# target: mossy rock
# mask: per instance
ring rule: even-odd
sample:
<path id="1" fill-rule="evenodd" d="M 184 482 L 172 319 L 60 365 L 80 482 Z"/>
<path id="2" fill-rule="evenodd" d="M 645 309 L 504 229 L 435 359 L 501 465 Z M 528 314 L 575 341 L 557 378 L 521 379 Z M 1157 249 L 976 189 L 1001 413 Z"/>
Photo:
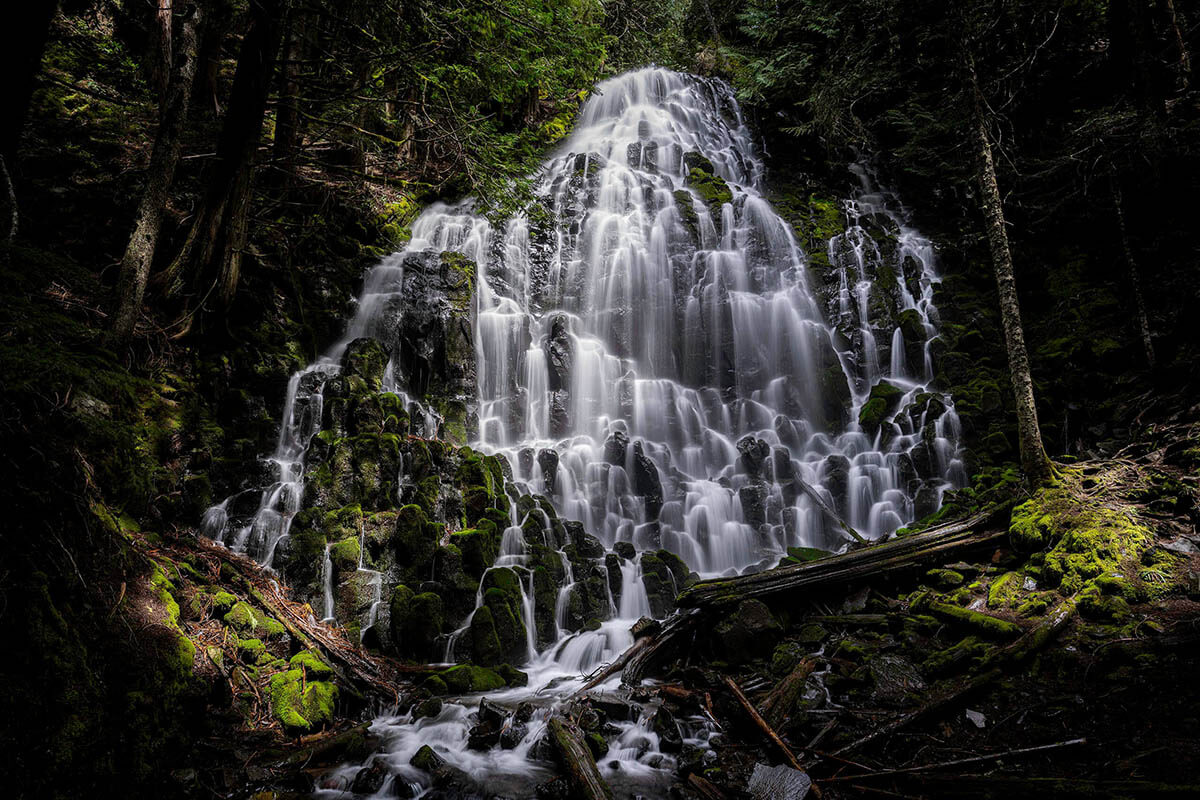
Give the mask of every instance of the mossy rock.
<path id="1" fill-rule="evenodd" d="M 361 550 L 358 536 L 349 536 L 330 547 L 330 558 L 336 570 L 340 572 L 351 572 L 357 570 L 360 559 Z"/>
<path id="2" fill-rule="evenodd" d="M 450 693 L 459 694 L 474 692 L 494 691 L 505 687 L 507 683 L 500 673 L 492 669 L 472 664 L 466 664 L 451 668 L 439 674 Z"/>
<path id="3" fill-rule="evenodd" d="M 268 685 L 268 695 L 273 716 L 281 723 L 285 730 L 293 734 L 308 733 L 323 727 L 333 721 L 338 688 L 331 682 L 308 680 L 305 674 L 307 667 L 291 669 L 271 676 Z"/>
<path id="4" fill-rule="evenodd" d="M 964 578 L 962 574 L 954 570 L 942 568 L 935 568 L 927 571 L 925 575 L 925 579 L 927 583 L 935 588 L 943 591 L 956 588 L 963 584 Z"/>
<path id="5" fill-rule="evenodd" d="M 451 535 L 451 542 L 460 550 L 464 572 L 478 580 L 494 564 L 499 552 L 499 541 L 492 524 L 492 530 L 480 529 L 472 529 L 456 532 Z"/>
<path id="6" fill-rule="evenodd" d="M 315 652 L 311 650 L 304 650 L 293 656 L 288 663 L 294 669 L 301 668 L 305 670 L 306 675 L 310 678 L 322 679 L 332 677 L 333 669 Z"/>
<path id="7" fill-rule="evenodd" d="M 403 570 L 406 581 L 417 583 L 429 575 L 442 530 L 437 524 L 430 522 L 424 511 L 418 506 L 410 504 L 402 507 L 397 514 L 392 542 L 397 562 Z"/>
<path id="8" fill-rule="evenodd" d="M 227 591 L 219 591 L 213 596 L 212 603 L 212 608 L 215 613 L 223 615 L 229 612 L 238 601 L 237 596 Z"/>
<path id="9" fill-rule="evenodd" d="M 903 391 L 889 383 L 882 381 L 873 386 L 867 400 L 860 410 L 858 423 L 865 429 L 873 431 L 879 429 L 883 423 L 895 413 L 903 396 Z"/>
<path id="10" fill-rule="evenodd" d="M 244 601 L 238 601 L 224 617 L 224 622 L 240 633 L 247 633 L 253 636 L 264 638 L 280 637 L 286 635 L 286 630 L 281 623 Z"/>
<path id="11" fill-rule="evenodd" d="M 400 655 L 420 661 L 427 661 L 439 657 L 438 640 L 445 626 L 445 616 L 443 598 L 433 591 L 415 594 L 407 586 L 398 585 L 393 589 L 389 604 L 393 646 Z"/>

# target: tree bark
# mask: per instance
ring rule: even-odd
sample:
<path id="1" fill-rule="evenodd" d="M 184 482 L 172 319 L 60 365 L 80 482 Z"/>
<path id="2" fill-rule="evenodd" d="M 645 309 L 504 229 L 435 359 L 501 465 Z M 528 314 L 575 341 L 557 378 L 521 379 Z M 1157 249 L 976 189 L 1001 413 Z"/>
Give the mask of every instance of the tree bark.
<path id="1" fill-rule="evenodd" d="M 152 38 L 150 59 L 151 65 L 151 82 L 155 86 L 161 114 L 165 114 L 168 93 L 172 76 L 173 54 L 172 30 L 173 26 L 173 0 L 156 0 L 154 32 Z"/>
<path id="2" fill-rule="evenodd" d="M 280 182 L 285 190 L 291 188 L 296 178 L 296 160 L 300 139 L 301 127 L 299 109 L 299 63 L 305 54 L 308 16 L 298 9 L 294 9 L 288 16 L 280 75 L 279 103 L 277 107 L 273 154 L 275 165 L 282 175 Z"/>
<path id="3" fill-rule="evenodd" d="M 550 737 L 573 791 L 572 796 L 586 800 L 611 800 L 612 796 L 611 790 L 601 777 L 591 753 L 578 730 L 575 726 L 558 717 L 552 717 L 548 723 Z"/>
<path id="4" fill-rule="evenodd" d="M 190 3 L 181 25 L 178 46 L 147 173 L 146 185 L 135 217 L 135 225 L 121 261 L 117 290 L 118 307 L 113 324 L 113 339 L 117 342 L 127 341 L 131 335 L 142 306 L 145 289 L 156 250 L 169 192 L 180 157 L 182 136 L 198 62 L 198 44 L 205 21 L 201 3 Z"/>
<path id="5" fill-rule="evenodd" d="M 1121 191 L 1114 185 L 1112 189 L 1119 234 L 1126 263 L 1129 273 L 1131 290 L 1140 337 L 1149 368 L 1153 369 L 1156 361 L 1144 296 L 1141 288 L 1140 273 L 1129 239 L 1124 212 Z"/>
<path id="6" fill-rule="evenodd" d="M 234 297 L 239 281 L 256 156 L 281 37 L 283 15 L 289 0 L 253 0 L 250 4 L 251 25 L 243 40 L 230 99 L 205 197 L 182 249 L 167 272 L 168 293 L 180 293 L 187 283 L 192 286 L 191 310 L 185 314 L 178 336 L 190 330 L 196 316 L 214 296 L 219 308 L 227 307 Z"/>
<path id="7" fill-rule="evenodd" d="M 1001 316 L 1016 407 L 1021 465 L 1027 480 L 1034 486 L 1043 484 L 1052 475 L 1052 467 L 1042 442 L 1034 395 L 1032 378 L 1021 319 L 1013 264 L 982 99 L 972 66 L 970 70 L 973 95 L 975 132 L 978 162 L 977 173 L 987 237 L 997 284 Z"/>

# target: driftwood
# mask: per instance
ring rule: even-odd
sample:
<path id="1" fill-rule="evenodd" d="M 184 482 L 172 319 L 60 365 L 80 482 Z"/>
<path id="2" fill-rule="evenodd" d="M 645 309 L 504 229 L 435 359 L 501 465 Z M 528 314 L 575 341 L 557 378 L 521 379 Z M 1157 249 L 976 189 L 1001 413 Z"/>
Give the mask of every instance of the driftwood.
<path id="1" fill-rule="evenodd" d="M 839 755 L 856 750 L 875 740 L 889 735 L 941 709 L 952 702 L 1002 677 L 1007 672 L 1002 666 L 1019 662 L 1049 642 L 1074 616 L 1075 605 L 1073 601 L 1063 601 L 1035 626 L 1014 642 L 996 651 L 980 665 L 982 673 L 933 693 L 932 698 L 918 708 L 878 727 L 871 733 L 835 751 L 834 755 Z"/>
<path id="2" fill-rule="evenodd" d="M 756 598 L 832 584 L 846 584 L 910 568 L 936 558 L 945 558 L 953 553 L 1005 538 L 1006 529 L 977 530 L 1008 510 L 1012 504 L 1001 504 L 960 521 L 934 527 L 917 534 L 806 563 L 725 579 L 705 580 L 687 589 L 676 600 L 680 608 L 718 609 L 748 598 Z"/>
<path id="3" fill-rule="evenodd" d="M 776 686 L 760 704 L 759 710 L 763 719 L 773 727 L 778 727 L 784 723 L 793 710 L 809 676 L 815 668 L 816 662 L 811 659 L 803 659 L 792 672 L 781 681 Z"/>
<path id="4" fill-rule="evenodd" d="M 790 767 L 801 772 L 806 771 L 789 747 L 776 732 L 763 718 L 745 696 L 736 682 L 730 677 L 726 676 L 724 682 L 753 723 L 776 748 Z M 817 787 L 813 785 L 813 792 L 816 796 L 821 797 Z"/>
<path id="5" fill-rule="evenodd" d="M 585 743 L 581 734 L 575 726 L 559 717 L 552 717 L 548 724 L 548 731 L 557 756 L 566 772 L 567 779 L 572 788 L 572 796 L 584 800 L 612 800 L 612 793 L 610 788 L 601 777 L 591 752 Z"/>

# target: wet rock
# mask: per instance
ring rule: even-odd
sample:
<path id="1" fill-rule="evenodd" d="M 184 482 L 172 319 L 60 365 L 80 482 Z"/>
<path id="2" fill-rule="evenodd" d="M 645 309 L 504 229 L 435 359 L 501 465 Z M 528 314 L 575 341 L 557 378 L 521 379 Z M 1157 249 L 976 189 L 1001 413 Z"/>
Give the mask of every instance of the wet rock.
<path id="1" fill-rule="evenodd" d="M 610 464 L 624 467 L 629 438 L 624 432 L 617 430 L 609 434 L 604 443 L 604 459 Z"/>
<path id="2" fill-rule="evenodd" d="M 782 631 L 780 624 L 775 620 L 767 606 L 758 600 L 749 599 L 741 601 L 735 612 L 718 623 L 714 630 L 715 641 L 721 654 L 732 663 L 740 663 L 771 652 Z"/>
<path id="3" fill-rule="evenodd" d="M 443 706 L 443 701 L 439 698 L 434 697 L 425 700 L 419 703 L 413 710 L 412 715 L 414 721 L 419 719 L 436 717 L 441 714 Z"/>
<path id="4" fill-rule="evenodd" d="M 503 724 L 510 714 L 510 712 L 502 706 L 491 701 L 486 698 L 481 698 L 478 713 L 479 721 L 482 723 L 492 724 L 499 726 Z"/>
<path id="5" fill-rule="evenodd" d="M 638 441 L 633 446 L 632 478 L 634 491 L 645 500 L 646 518 L 651 521 L 657 519 L 663 504 L 663 491 L 657 467 L 650 458 L 645 455 L 642 442 Z"/>
<path id="6" fill-rule="evenodd" d="M 522 702 L 517 707 L 514 714 L 515 721 L 521 723 L 527 723 L 532 719 L 535 709 L 532 703 L 526 702 Z"/>
<path id="7" fill-rule="evenodd" d="M 623 559 L 627 560 L 631 560 L 636 556 L 636 551 L 632 542 L 622 541 L 614 544 L 613 549 L 614 553 Z"/>
<path id="8" fill-rule="evenodd" d="M 845 513 L 847 505 L 850 465 L 848 458 L 839 454 L 830 454 L 824 461 L 824 484 L 832 497 L 834 508 L 841 513 Z"/>
<path id="9" fill-rule="evenodd" d="M 342 375 L 348 378 L 359 377 L 363 379 L 370 390 L 377 391 L 382 387 L 382 379 L 388 363 L 388 353 L 382 344 L 375 339 L 363 337 L 350 342 L 342 356 Z"/>
<path id="10" fill-rule="evenodd" d="M 549 388 L 553 390 L 567 389 L 570 385 L 570 374 L 573 364 L 573 348 L 569 330 L 568 318 L 563 313 L 554 317 L 551 323 L 551 330 L 546 344 Z"/>
<path id="11" fill-rule="evenodd" d="M 666 707 L 660 707 L 655 713 L 651 721 L 651 728 L 659 737 L 659 749 L 666 753 L 680 753 L 683 747 L 683 739 L 679 725 L 674 716 Z"/>
<path id="12" fill-rule="evenodd" d="M 770 446 L 763 440 L 747 435 L 737 442 L 736 446 L 739 453 L 738 466 L 750 476 L 755 477 L 762 475 L 764 465 L 770 457 Z"/>
<path id="13" fill-rule="evenodd" d="M 499 744 L 504 749 L 511 750 L 516 748 L 524 739 L 528 734 L 529 729 L 527 724 L 514 721 L 511 725 L 503 729 L 500 735 Z"/>
<path id="14" fill-rule="evenodd" d="M 570 431 L 569 399 L 567 390 L 559 389 L 550 392 L 550 403 L 549 420 L 552 433 L 556 436 L 562 436 Z"/>
<path id="15" fill-rule="evenodd" d="M 621 599 L 622 585 L 622 577 L 620 565 L 621 558 L 612 553 L 605 555 L 605 566 L 610 594 L 612 595 L 613 603 L 619 608 Z"/>
<path id="16" fill-rule="evenodd" d="M 501 732 L 500 722 L 481 722 L 470 729 L 468 733 L 468 748 L 473 750 L 486 751 L 499 744 Z"/>
<path id="17" fill-rule="evenodd" d="M 739 489 L 738 496 L 742 509 L 743 519 L 745 523 L 757 529 L 767 523 L 767 511 L 768 489 L 764 482 L 756 482 Z"/>
<path id="18" fill-rule="evenodd" d="M 755 800 L 802 800 L 808 795 L 813 783 L 806 773 L 784 765 L 772 767 L 760 763 L 755 766 L 746 788 L 747 793 Z"/>
<path id="19" fill-rule="evenodd" d="M 559 461 L 559 455 L 555 450 L 549 449 L 542 449 L 537 454 L 537 461 L 543 475 L 544 487 L 546 492 L 553 492 L 556 480 Z"/>
<path id="20" fill-rule="evenodd" d="M 356 794 L 370 795 L 380 791 L 388 776 L 387 768 L 382 760 L 375 760 L 370 765 L 359 770 L 356 774 L 350 787 L 352 792 Z"/>

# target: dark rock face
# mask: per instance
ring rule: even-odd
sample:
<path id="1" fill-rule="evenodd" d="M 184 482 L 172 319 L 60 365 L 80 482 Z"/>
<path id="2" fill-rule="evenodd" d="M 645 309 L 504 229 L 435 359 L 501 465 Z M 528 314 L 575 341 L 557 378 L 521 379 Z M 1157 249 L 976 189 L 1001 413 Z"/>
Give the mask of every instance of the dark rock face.
<path id="1" fill-rule="evenodd" d="M 403 295 L 405 306 L 391 331 L 393 355 L 406 383 L 416 394 L 427 394 L 432 387 L 444 395 L 474 394 L 475 372 L 472 329 L 470 316 L 475 274 L 475 264 L 459 253 L 412 253 L 404 261 Z"/>
<path id="2" fill-rule="evenodd" d="M 651 459 L 644 454 L 642 443 L 638 441 L 633 446 L 632 470 L 633 491 L 644 498 L 646 509 L 646 520 L 651 521 L 656 520 L 663 505 L 663 489 L 657 468 Z"/>
<path id="3" fill-rule="evenodd" d="M 629 439 L 627 435 L 621 431 L 613 431 L 604 442 L 604 458 L 610 464 L 620 466 L 625 465 L 627 446 L 628 448 Z"/>
<path id="4" fill-rule="evenodd" d="M 545 491 L 549 492 L 553 492 L 557 475 L 559 460 L 559 455 L 555 450 L 549 449 L 542 449 L 537 454 L 537 461 L 539 466 L 542 471 Z"/>
<path id="5" fill-rule="evenodd" d="M 780 624 L 772 615 L 767 606 L 758 600 L 749 599 L 741 602 L 734 613 L 721 621 L 714 630 L 714 642 L 718 651 L 731 663 L 740 663 L 758 656 L 770 653 L 782 631 Z"/>
<path id="6" fill-rule="evenodd" d="M 756 477 L 763 475 L 763 468 L 771 453 L 769 443 L 751 436 L 747 436 L 738 441 L 737 449 L 739 453 L 739 465 L 749 476 Z"/>
<path id="7" fill-rule="evenodd" d="M 570 385 L 571 370 L 573 365 L 573 345 L 570 337 L 567 317 L 561 314 L 554 317 L 551 323 L 551 330 L 546 344 L 549 373 L 548 378 L 550 390 L 568 389 Z"/>

